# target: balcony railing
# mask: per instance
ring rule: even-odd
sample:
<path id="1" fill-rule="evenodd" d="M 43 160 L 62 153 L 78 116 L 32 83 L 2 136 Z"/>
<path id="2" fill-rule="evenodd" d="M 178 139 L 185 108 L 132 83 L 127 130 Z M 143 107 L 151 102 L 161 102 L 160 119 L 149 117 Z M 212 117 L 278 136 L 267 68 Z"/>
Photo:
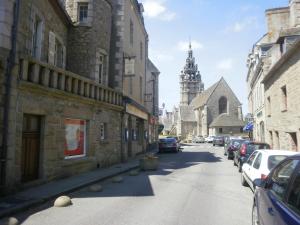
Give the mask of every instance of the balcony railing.
<path id="1" fill-rule="evenodd" d="M 99 84 L 92 80 L 73 73 L 57 67 L 33 59 L 21 58 L 20 61 L 20 78 L 21 80 L 33 83 L 49 88 L 55 89 L 80 96 L 114 105 L 118 106 L 122 106 L 122 94 L 112 89 Z"/>

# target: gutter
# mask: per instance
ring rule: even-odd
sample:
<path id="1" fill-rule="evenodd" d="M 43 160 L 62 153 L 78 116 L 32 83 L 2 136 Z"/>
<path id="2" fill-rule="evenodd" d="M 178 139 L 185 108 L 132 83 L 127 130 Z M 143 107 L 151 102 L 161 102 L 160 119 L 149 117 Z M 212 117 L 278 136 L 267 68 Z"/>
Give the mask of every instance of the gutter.
<path id="1" fill-rule="evenodd" d="M 8 141 L 8 133 L 9 125 L 8 121 L 9 117 L 10 99 L 11 95 L 12 71 L 15 64 L 16 53 L 17 37 L 18 24 L 19 18 L 20 0 L 16 0 L 14 4 L 13 21 L 11 35 L 12 35 L 11 42 L 11 48 L 8 59 L 7 60 L 7 65 L 5 75 L 5 86 L 4 103 L 3 120 L 2 139 L 2 143 L 0 155 L 0 187 L 4 187 L 4 186 L 6 182 L 6 165 L 7 161 Z"/>

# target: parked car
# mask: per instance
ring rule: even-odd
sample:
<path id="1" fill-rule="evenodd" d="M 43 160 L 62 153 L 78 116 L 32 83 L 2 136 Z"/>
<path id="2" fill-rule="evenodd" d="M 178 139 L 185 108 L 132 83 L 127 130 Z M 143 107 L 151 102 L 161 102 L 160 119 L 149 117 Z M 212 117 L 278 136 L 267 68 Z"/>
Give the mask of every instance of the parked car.
<path id="1" fill-rule="evenodd" d="M 231 139 L 229 143 L 225 149 L 225 147 L 224 145 L 225 150 L 224 148 L 224 155 L 227 155 L 228 160 L 229 159 L 233 159 L 234 157 L 234 152 L 238 150 L 239 150 L 239 149 L 241 145 L 245 140 L 243 139 Z"/>
<path id="2" fill-rule="evenodd" d="M 255 192 L 252 210 L 252 225 L 300 225 L 300 154 L 287 158 L 279 163 L 270 173 L 268 177 L 257 187 Z"/>
<path id="3" fill-rule="evenodd" d="M 228 147 L 229 143 L 230 145 L 231 140 L 236 139 L 243 139 L 243 138 L 239 136 L 240 137 L 236 136 L 225 136 L 224 139 L 224 151 L 226 151 Z"/>
<path id="4" fill-rule="evenodd" d="M 165 152 L 178 152 L 180 148 L 180 145 L 178 141 L 174 138 L 163 138 L 159 139 L 159 151 L 160 153 Z"/>
<path id="5" fill-rule="evenodd" d="M 251 154 L 249 158 L 244 164 L 242 167 L 241 180 L 242 185 L 246 187 L 247 183 L 254 192 L 256 186 L 261 182 L 261 180 L 268 176 L 268 175 L 273 168 L 281 161 L 289 156 L 294 155 L 298 152 L 294 152 L 285 150 L 256 150 Z"/>
<path id="6" fill-rule="evenodd" d="M 244 162 L 246 162 L 251 154 L 256 150 L 261 149 L 270 149 L 270 145 L 266 143 L 256 142 L 250 141 L 246 141 L 244 142 L 243 142 L 238 150 L 234 152 L 234 157 L 233 162 L 234 160 L 234 165 L 237 165 L 239 171 L 240 173 Z"/>
<path id="7" fill-rule="evenodd" d="M 212 143 L 214 138 L 214 136 L 209 136 L 205 138 L 205 142 L 210 143 Z"/>
<path id="8" fill-rule="evenodd" d="M 204 137 L 202 136 L 197 136 L 193 138 L 192 142 L 195 143 L 204 143 L 205 141 Z"/>
<path id="9" fill-rule="evenodd" d="M 224 136 L 218 136 L 214 137 L 212 144 L 213 142 L 213 146 L 217 145 L 222 146 L 224 146 Z"/>

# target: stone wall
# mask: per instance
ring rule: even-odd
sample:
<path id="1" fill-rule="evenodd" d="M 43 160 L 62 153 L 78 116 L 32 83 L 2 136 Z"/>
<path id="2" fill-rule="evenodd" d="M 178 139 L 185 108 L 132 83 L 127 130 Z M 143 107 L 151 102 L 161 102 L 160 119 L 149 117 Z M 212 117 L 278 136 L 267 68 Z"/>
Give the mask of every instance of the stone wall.
<path id="1" fill-rule="evenodd" d="M 218 115 L 219 117 L 219 99 L 223 96 L 227 97 L 228 114 L 235 116 L 238 120 L 238 108 L 241 104 L 231 89 L 223 79 L 222 79 L 219 84 L 217 88 L 210 97 L 207 103 L 207 116 L 208 126 Z"/>
<path id="2" fill-rule="evenodd" d="M 100 167 L 106 167 L 121 161 L 121 130 L 120 126 L 121 122 L 121 108 L 117 110 L 112 108 L 103 107 L 101 103 L 95 104 L 95 102 L 82 97 L 65 94 L 58 90 L 52 90 L 33 84 L 21 81 L 18 87 L 18 92 L 16 97 L 17 101 L 15 108 L 16 113 L 15 122 L 16 129 L 14 131 L 15 138 L 14 151 L 10 150 L 10 157 L 8 175 L 8 182 L 9 186 L 22 187 L 20 180 L 21 176 L 21 160 L 22 138 L 22 127 L 24 114 L 30 114 L 40 116 L 42 120 L 41 131 L 40 164 L 39 179 L 35 182 L 43 182 L 66 177 Z M 66 159 L 64 155 L 65 137 L 65 127 L 64 120 L 67 119 L 82 119 L 87 121 L 86 156 L 78 158 Z M 106 136 L 105 140 L 100 140 L 100 123 L 106 123 Z"/>
<path id="3" fill-rule="evenodd" d="M 110 43 L 112 20 L 112 7 L 110 3 L 106 0 L 96 0 L 88 2 L 94 7 L 92 7 L 92 16 L 93 15 L 88 24 L 82 24 L 78 23 L 74 26 L 70 28 L 69 33 L 68 43 L 67 66 L 69 70 L 86 77 L 97 80 L 97 76 L 95 75 L 99 73 L 99 69 L 97 66 L 97 54 L 101 53 L 106 56 L 104 67 L 105 77 L 102 83 L 105 85 L 108 85 L 109 63 Z M 74 20 L 74 14 L 73 17 Z"/>
<path id="4" fill-rule="evenodd" d="M 19 54 L 24 55 L 31 55 L 32 41 L 32 26 L 31 15 L 36 14 L 42 19 L 43 23 L 41 42 L 42 43 L 40 60 L 44 62 L 48 62 L 49 36 L 50 31 L 55 33 L 61 39 L 63 45 L 67 46 L 68 26 L 67 22 L 59 16 L 59 12 L 56 11 L 52 6 L 49 1 L 33 0 L 25 0 L 20 2 L 20 13 L 19 17 L 20 19 L 19 23 L 18 44 L 18 50 Z"/>
<path id="5" fill-rule="evenodd" d="M 298 145 L 299 147 L 300 139 L 300 134 L 299 130 L 300 119 L 299 115 L 300 107 L 300 97 L 299 99 L 300 92 L 299 88 L 300 84 L 299 71 L 300 73 L 300 52 L 298 49 L 290 58 L 286 60 L 284 64 L 275 72 L 272 75 L 265 83 L 265 98 L 267 114 L 266 124 L 267 128 L 266 136 L 267 142 L 274 146 L 276 148 L 291 150 L 291 142 L 290 138 L 289 133 L 293 132 L 297 133 Z M 286 84 L 287 98 L 287 107 L 285 111 L 282 107 L 283 103 L 282 92 L 281 88 Z M 276 143 L 276 131 L 279 135 L 279 147 Z M 271 105 L 268 104 L 268 96 L 271 100 Z"/>

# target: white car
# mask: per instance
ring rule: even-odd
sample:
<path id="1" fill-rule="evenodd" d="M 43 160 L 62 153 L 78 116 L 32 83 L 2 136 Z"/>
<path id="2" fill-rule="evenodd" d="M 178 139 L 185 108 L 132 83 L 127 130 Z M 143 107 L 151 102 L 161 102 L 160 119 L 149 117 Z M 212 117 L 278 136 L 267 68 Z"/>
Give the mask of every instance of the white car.
<path id="1" fill-rule="evenodd" d="M 209 136 L 205 138 L 205 142 L 210 143 L 212 143 L 214 138 L 214 136 Z"/>
<path id="2" fill-rule="evenodd" d="M 271 170 L 281 161 L 289 156 L 297 154 L 297 152 L 295 152 L 284 150 L 257 150 L 252 153 L 247 161 L 243 164 L 241 176 L 241 182 L 243 186 L 249 185 L 252 190 L 254 191 L 256 186 L 263 180 L 267 177 Z"/>

